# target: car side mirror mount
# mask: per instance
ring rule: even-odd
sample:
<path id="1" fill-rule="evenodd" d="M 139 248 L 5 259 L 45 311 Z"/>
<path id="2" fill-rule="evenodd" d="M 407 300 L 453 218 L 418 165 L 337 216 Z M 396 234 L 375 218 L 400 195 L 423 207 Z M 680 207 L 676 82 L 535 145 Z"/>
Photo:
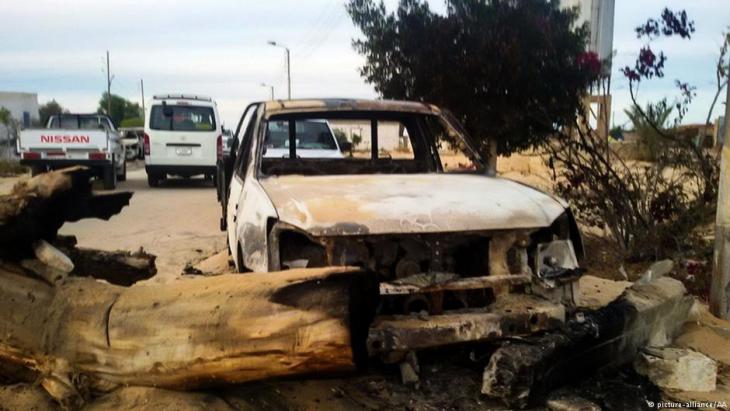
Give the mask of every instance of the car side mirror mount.
<path id="1" fill-rule="evenodd" d="M 352 143 L 350 142 L 340 142 L 340 151 L 344 153 L 347 152 L 351 152 L 352 148 Z"/>

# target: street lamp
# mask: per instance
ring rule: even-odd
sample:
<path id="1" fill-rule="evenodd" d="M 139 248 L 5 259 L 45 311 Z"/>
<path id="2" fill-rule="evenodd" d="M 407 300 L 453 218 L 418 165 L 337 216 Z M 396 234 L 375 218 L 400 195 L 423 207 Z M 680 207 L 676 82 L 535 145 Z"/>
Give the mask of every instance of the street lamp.
<path id="1" fill-rule="evenodd" d="M 274 92 L 274 87 L 275 86 L 264 83 L 261 83 L 260 86 L 262 87 L 266 87 L 270 88 L 271 100 L 273 100 L 275 99 Z"/>
<path id="2" fill-rule="evenodd" d="M 284 48 L 286 55 L 287 76 L 288 86 L 288 99 L 291 99 L 291 81 L 290 58 L 290 52 L 289 48 L 285 46 L 274 41 L 268 41 L 267 43 L 272 46 Z"/>

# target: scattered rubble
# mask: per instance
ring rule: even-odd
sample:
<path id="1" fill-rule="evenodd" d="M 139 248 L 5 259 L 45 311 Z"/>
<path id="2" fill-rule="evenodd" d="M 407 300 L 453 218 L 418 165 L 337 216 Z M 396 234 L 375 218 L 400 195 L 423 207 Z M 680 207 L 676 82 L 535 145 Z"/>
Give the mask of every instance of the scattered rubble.
<path id="1" fill-rule="evenodd" d="M 667 347 L 661 348 L 647 347 L 638 355 L 634 363 L 634 367 L 639 374 L 647 376 L 654 383 L 661 388 L 689 391 L 709 392 L 716 390 L 717 368 L 717 362 L 702 354 L 689 349 L 671 348 Z"/>
<path id="2" fill-rule="evenodd" d="M 482 393 L 501 399 L 511 407 L 524 408 L 547 393 L 550 389 L 606 368 L 617 367 L 632 361 L 639 349 L 647 345 L 665 345 L 673 339 L 687 318 L 693 299 L 686 295 L 682 282 L 666 277 L 644 284 L 637 284 L 631 287 L 617 300 L 603 308 L 583 313 L 583 321 L 569 320 L 565 329 L 518 341 L 509 341 L 494 352 L 484 372 Z"/>

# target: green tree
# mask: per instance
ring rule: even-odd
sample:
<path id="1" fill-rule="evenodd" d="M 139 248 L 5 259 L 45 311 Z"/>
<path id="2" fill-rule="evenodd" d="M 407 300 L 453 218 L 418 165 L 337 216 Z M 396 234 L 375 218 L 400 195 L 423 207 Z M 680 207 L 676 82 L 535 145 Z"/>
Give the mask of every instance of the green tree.
<path id="1" fill-rule="evenodd" d="M 6 126 L 9 126 L 12 120 L 12 117 L 10 112 L 7 108 L 0 106 L 0 124 L 2 124 Z"/>
<path id="2" fill-rule="evenodd" d="M 106 114 L 113 120 L 114 124 L 119 125 L 124 119 L 137 118 L 141 116 L 141 109 L 139 105 L 117 95 L 111 94 L 111 111 L 109 114 L 107 111 L 109 97 L 108 93 L 104 92 L 99 102 L 99 106 L 97 112 L 100 114 Z"/>
<path id="3" fill-rule="evenodd" d="M 40 125 L 44 127 L 47 123 L 49 118 L 54 115 L 58 115 L 68 111 L 63 108 L 55 99 L 53 99 L 40 106 L 39 109 Z"/>
<path id="4" fill-rule="evenodd" d="M 120 127 L 130 128 L 133 127 L 143 127 L 144 125 L 144 119 L 141 117 L 135 117 L 133 118 L 127 118 L 121 121 L 119 124 Z"/>
<path id="5" fill-rule="evenodd" d="M 585 53 L 587 26 L 573 27 L 577 15 L 575 10 L 559 8 L 559 1 L 533 0 L 514 1 L 504 0 L 446 0 L 447 9 L 444 16 L 432 12 L 425 0 L 401 0 L 395 13 L 386 11 L 384 4 L 369 0 L 349 0 L 346 7 L 354 23 L 363 32 L 363 38 L 353 41 L 355 49 L 367 59 L 360 73 L 383 97 L 435 103 L 452 111 L 476 141 L 483 155 L 490 157 L 490 140 L 495 141 L 498 154 L 507 154 L 539 144 L 561 127 L 571 124 L 582 104 L 582 97 L 587 86 L 600 72 L 600 63 L 595 55 Z"/>
<path id="6" fill-rule="evenodd" d="M 338 143 L 338 145 L 342 146 L 344 142 L 345 143 L 349 141 L 348 140 L 346 134 L 343 130 L 339 129 L 334 129 L 334 134 L 336 139 Z"/>

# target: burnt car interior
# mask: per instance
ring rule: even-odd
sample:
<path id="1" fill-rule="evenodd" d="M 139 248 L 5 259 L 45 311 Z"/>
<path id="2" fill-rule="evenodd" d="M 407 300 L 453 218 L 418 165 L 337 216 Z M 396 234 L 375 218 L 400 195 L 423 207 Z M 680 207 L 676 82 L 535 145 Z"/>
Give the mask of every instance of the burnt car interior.
<path id="1" fill-rule="evenodd" d="M 343 112 L 322 112 L 292 113 L 271 116 L 266 122 L 264 140 L 260 153 L 260 177 L 297 174 L 308 175 L 375 174 L 381 173 L 392 174 L 427 173 L 443 171 L 436 147 L 456 134 L 448 132 L 446 124 L 436 115 L 404 112 L 351 111 Z M 308 155 L 302 141 L 314 141 L 318 138 L 303 134 L 308 122 L 328 122 L 335 131 L 340 130 L 342 135 L 347 135 L 343 128 L 349 132 L 349 141 L 340 142 L 341 150 L 346 143 L 350 150 L 344 150 L 342 158 L 319 158 Z M 265 157 L 267 146 L 275 142 L 277 147 L 286 146 L 289 150 L 288 155 L 277 158 Z M 281 142 L 284 133 L 288 138 L 287 142 Z M 482 171 L 481 166 L 471 171 Z M 276 124 L 276 128 L 268 126 Z"/>

